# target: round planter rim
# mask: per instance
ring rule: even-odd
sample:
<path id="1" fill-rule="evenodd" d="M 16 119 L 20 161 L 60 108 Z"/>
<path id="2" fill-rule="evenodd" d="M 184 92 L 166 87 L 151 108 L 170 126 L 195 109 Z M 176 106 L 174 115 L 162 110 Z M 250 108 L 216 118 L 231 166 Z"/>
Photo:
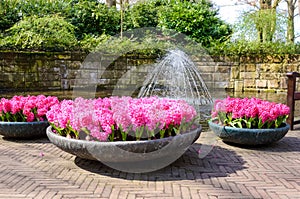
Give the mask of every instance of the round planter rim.
<path id="1" fill-rule="evenodd" d="M 213 124 L 211 125 L 213 125 L 221 127 L 219 128 L 224 128 L 229 129 L 243 131 L 248 131 L 250 133 L 266 132 L 270 131 L 274 131 L 274 129 L 275 129 L 279 130 L 288 128 L 289 130 L 290 126 L 288 123 L 284 122 L 285 126 L 284 126 L 277 128 L 265 128 L 261 129 L 253 128 L 254 129 L 250 128 L 237 128 L 229 126 L 224 126 L 214 122 L 210 121 L 209 120 L 209 125 Z"/>
<path id="2" fill-rule="evenodd" d="M 26 122 L 14 122 L 4 121 L 0 121 L 1 126 L 2 125 L 5 124 L 3 125 L 8 124 L 31 124 L 44 123 L 48 123 L 48 121 L 40 121 Z"/>
<path id="3" fill-rule="evenodd" d="M 131 141 L 103 141 L 105 142 L 97 141 L 79 140 L 72 138 L 68 138 L 57 134 L 52 131 L 52 126 L 47 127 L 46 133 L 48 134 L 46 135 L 50 134 L 55 137 L 62 140 L 75 142 L 84 144 L 85 143 L 95 143 L 103 145 L 112 145 L 110 144 L 118 145 L 137 144 L 141 144 L 153 142 L 153 143 L 158 142 L 167 141 L 173 139 L 175 139 L 181 136 L 188 135 L 198 131 L 202 132 L 202 125 L 200 125 L 196 128 L 185 133 L 174 136 L 164 138 L 149 140 Z"/>

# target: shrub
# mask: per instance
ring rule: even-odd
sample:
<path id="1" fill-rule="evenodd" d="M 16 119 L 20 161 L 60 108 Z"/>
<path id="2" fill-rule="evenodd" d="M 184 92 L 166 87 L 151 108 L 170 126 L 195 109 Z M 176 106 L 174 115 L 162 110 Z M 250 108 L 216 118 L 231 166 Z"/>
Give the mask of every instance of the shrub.
<path id="1" fill-rule="evenodd" d="M 223 43 L 219 43 L 215 42 L 208 50 L 209 51 L 211 55 L 220 55 L 241 56 L 262 55 L 275 55 L 296 54 L 300 54 L 300 44 L 292 44 L 281 42 L 267 42 L 263 43 L 256 41 L 251 42 L 243 40 L 240 40 L 236 41 L 228 41 Z"/>
<path id="2" fill-rule="evenodd" d="M 106 34 L 113 35 L 119 33 L 120 27 L 120 14 L 115 7 L 109 8 L 105 5 L 94 1 L 86 1 L 80 0 L 73 4 L 72 8 L 68 14 L 66 14 L 66 20 L 67 20 L 76 27 L 75 34 L 78 39 L 82 39 L 85 34 L 98 35 Z"/>
<path id="3" fill-rule="evenodd" d="M 124 30 L 133 29 L 133 28 L 150 27 L 156 27 L 158 24 L 158 12 L 160 7 L 165 5 L 165 4 L 164 0 L 147 0 L 149 1 L 144 1 L 138 2 L 129 7 L 125 14 L 124 26 Z"/>
<path id="4" fill-rule="evenodd" d="M 59 13 L 63 14 L 64 13 L 68 13 L 68 11 L 71 7 L 70 3 L 73 1 L 71 0 L 56 1 L 50 0 L 1 0 L 0 3 L 0 32 L 2 31 L 3 32 L 11 27 L 16 23 L 25 17 L 31 16 L 35 15 L 39 17 L 43 17 L 49 15 L 57 14 Z"/>
<path id="5" fill-rule="evenodd" d="M 94 51 L 101 43 L 105 42 L 110 38 L 109 35 L 103 34 L 99 36 L 87 34 L 85 34 L 83 38 L 80 42 L 80 45 L 81 49 L 82 49 L 89 52 Z"/>
<path id="6" fill-rule="evenodd" d="M 228 37 L 232 32 L 231 28 L 221 20 L 217 16 L 217 10 L 212 9 L 212 4 L 206 0 L 202 0 L 194 2 L 187 1 L 171 0 L 172 3 L 166 6 L 161 7 L 158 15 L 159 19 L 159 26 L 170 29 L 175 30 L 184 34 L 192 38 L 196 41 L 200 43 L 204 46 L 210 46 L 210 43 L 215 40 L 219 40 L 220 42 L 227 41 Z"/>
<path id="7" fill-rule="evenodd" d="M 8 30 L 9 36 L 3 39 L 0 43 L 0 47 L 6 47 L 11 48 L 11 46 L 15 46 L 16 49 L 47 50 L 67 50 L 74 49 L 77 44 L 77 41 L 74 32 L 74 26 L 66 21 L 62 17 L 55 15 L 38 18 L 36 16 L 26 17 Z"/>
<path id="8" fill-rule="evenodd" d="M 3 32 L 5 32 L 5 30 L 13 26 L 16 22 L 20 20 L 18 5 L 18 0 L 1 0 L 0 3 L 0 33 Z"/>

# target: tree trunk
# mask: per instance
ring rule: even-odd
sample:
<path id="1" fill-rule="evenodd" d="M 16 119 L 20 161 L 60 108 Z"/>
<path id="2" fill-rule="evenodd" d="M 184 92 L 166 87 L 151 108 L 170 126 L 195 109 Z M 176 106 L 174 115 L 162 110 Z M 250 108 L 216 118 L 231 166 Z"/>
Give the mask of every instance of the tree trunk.
<path id="1" fill-rule="evenodd" d="M 298 0 L 298 6 L 299 16 L 300 14 L 300 0 Z"/>
<path id="2" fill-rule="evenodd" d="M 275 1 L 269 0 L 259 0 L 260 8 L 259 13 L 260 11 L 259 20 L 258 18 L 260 25 L 259 23 L 259 28 L 257 29 L 259 36 L 259 41 L 262 42 L 270 42 L 274 39 L 273 38 L 276 28 L 276 8 L 281 0 L 273 0 Z"/>
<path id="3" fill-rule="evenodd" d="M 296 0 L 286 0 L 288 7 L 287 5 L 288 9 L 288 14 L 287 31 L 287 42 L 292 43 L 294 43 L 295 38 L 294 27 L 294 16 L 295 10 Z"/>
<path id="4" fill-rule="evenodd" d="M 120 0 L 119 5 L 120 3 L 120 19 L 121 19 L 120 24 L 121 28 L 120 26 L 120 38 L 123 38 L 123 24 L 124 12 L 123 8 L 124 8 L 123 0 Z"/>
<path id="5" fill-rule="evenodd" d="M 116 6 L 116 0 L 106 0 L 106 4 L 109 8 L 110 7 Z"/>

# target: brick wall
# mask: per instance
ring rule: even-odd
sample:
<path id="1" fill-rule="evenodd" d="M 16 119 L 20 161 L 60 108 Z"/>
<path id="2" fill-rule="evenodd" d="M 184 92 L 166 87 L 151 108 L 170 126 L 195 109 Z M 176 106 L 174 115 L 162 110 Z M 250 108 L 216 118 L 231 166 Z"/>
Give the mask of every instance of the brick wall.
<path id="1" fill-rule="evenodd" d="M 125 56 L 115 57 L 111 55 L 87 54 L 79 52 L 0 52 L 0 90 L 12 89 L 21 90 L 69 90 L 75 87 L 83 87 L 93 85 L 97 85 L 97 89 L 112 89 L 117 84 L 120 89 L 138 89 L 142 84 L 148 72 L 152 70 L 157 57 L 134 54 L 129 54 Z M 204 57 L 193 59 L 198 67 L 202 77 L 210 89 L 228 89 L 236 91 L 285 91 L 287 86 L 286 83 L 286 73 L 292 71 L 300 71 L 300 55 L 294 55 L 292 56 L 278 56 L 266 57 L 262 56 L 244 57 Z"/>
<path id="2" fill-rule="evenodd" d="M 207 84 L 212 88 L 224 88 L 235 91 L 254 91 L 258 92 L 262 91 L 269 92 L 277 92 L 286 91 L 287 87 L 287 80 L 286 73 L 293 71 L 300 71 L 300 55 L 288 55 L 286 56 L 264 56 L 242 57 L 212 57 L 213 63 L 200 63 L 200 69 L 203 75 L 206 79 Z"/>

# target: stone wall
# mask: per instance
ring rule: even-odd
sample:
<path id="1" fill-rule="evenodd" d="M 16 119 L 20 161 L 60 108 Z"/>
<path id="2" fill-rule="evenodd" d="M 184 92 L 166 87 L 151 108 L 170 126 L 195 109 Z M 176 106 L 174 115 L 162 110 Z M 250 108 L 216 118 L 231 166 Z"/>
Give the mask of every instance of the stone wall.
<path id="1" fill-rule="evenodd" d="M 60 53 L 38 52 L 0 52 L 0 89 L 3 90 L 33 90 L 66 89 L 70 88 L 65 82 L 74 81 L 76 75 L 76 71 L 80 68 L 80 65 L 85 56 L 81 53 L 71 52 Z"/>
<path id="2" fill-rule="evenodd" d="M 76 87 L 86 87 L 97 84 L 98 89 L 112 89 L 118 82 L 120 78 L 124 82 L 118 84 L 126 84 L 128 87 L 141 84 L 150 67 L 155 61 L 157 57 L 138 55 L 128 55 L 119 57 L 115 57 L 111 55 L 99 56 L 99 54 L 87 54 L 80 52 L 0 52 L 0 90 L 70 90 Z M 142 65 L 143 67 L 138 67 Z"/>
<path id="3" fill-rule="evenodd" d="M 200 63 L 200 69 L 203 75 L 206 79 L 207 84 L 212 88 L 226 88 L 226 89 L 238 92 L 250 91 L 261 92 L 285 92 L 287 88 L 287 80 L 286 73 L 293 71 L 300 71 L 300 55 L 274 56 L 264 56 L 242 57 L 212 57 L 213 63 Z"/>
<path id="4" fill-rule="evenodd" d="M 79 52 L 0 52 L 0 90 L 9 90 L 13 89 L 18 90 L 69 90 L 78 87 L 83 87 L 93 85 L 97 85 L 97 89 L 113 89 L 117 83 L 119 88 L 123 88 L 138 89 L 142 84 L 148 72 L 152 70 L 157 57 L 136 54 L 117 57 L 110 55 L 101 56 L 98 54 L 87 54 Z M 262 56 L 248 57 L 202 57 L 193 59 L 198 67 L 205 82 L 210 89 L 227 89 L 237 91 L 272 91 L 274 92 L 285 91 L 287 87 L 286 80 L 286 73 L 292 71 L 300 71 L 300 55 L 294 55 L 292 56 L 278 56 L 266 57 Z"/>

